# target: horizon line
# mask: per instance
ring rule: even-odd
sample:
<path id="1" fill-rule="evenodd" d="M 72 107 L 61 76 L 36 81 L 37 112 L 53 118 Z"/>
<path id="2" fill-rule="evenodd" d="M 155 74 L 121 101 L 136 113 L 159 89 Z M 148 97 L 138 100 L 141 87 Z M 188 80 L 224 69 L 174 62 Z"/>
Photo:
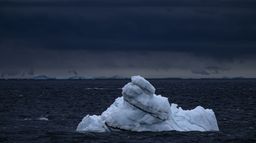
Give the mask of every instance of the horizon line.
<path id="1" fill-rule="evenodd" d="M 112 77 L 103 77 L 87 78 L 80 78 L 76 79 L 68 78 L 53 78 L 49 77 L 51 78 L 44 78 L 40 79 L 32 78 L 0 78 L 0 80 L 128 80 L 131 78 L 125 77 L 116 78 Z M 197 80 L 203 79 L 201 80 L 207 79 L 205 80 L 210 79 L 217 79 L 215 80 L 221 79 L 219 80 L 224 79 L 232 80 L 241 79 L 256 79 L 256 77 L 209 77 L 199 78 L 193 77 L 189 78 L 175 77 L 150 77 L 145 79 L 154 80 L 167 80 L 165 79 L 174 80 L 190 80 L 199 79 Z"/>

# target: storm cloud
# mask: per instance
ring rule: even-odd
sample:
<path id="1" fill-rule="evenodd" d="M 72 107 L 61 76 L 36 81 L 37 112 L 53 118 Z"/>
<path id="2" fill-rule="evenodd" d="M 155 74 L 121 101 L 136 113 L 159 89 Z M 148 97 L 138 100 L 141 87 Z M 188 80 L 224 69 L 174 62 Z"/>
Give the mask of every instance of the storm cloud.
<path id="1" fill-rule="evenodd" d="M 35 74 L 45 74 L 63 77 L 73 75 L 104 76 L 110 77 L 115 75 L 122 76 L 129 76 L 133 74 L 142 74 L 151 77 L 230 77 L 238 76 L 249 77 L 255 77 L 256 69 L 253 65 L 256 63 L 255 57 L 256 53 L 256 2 L 248 0 L 231 0 L 204 1 L 176 0 L 172 1 L 162 0 L 151 0 L 147 1 L 139 0 L 103 1 L 105 0 L 87 1 L 68 1 L 59 0 L 55 1 L 41 0 L 34 1 L 22 0 L 18 1 L 12 0 L 0 2 L 0 69 L 2 76 L 13 76 L 15 72 L 18 77 L 23 73 L 27 76 L 32 76 Z M 33 70 L 33 75 L 29 74 Z"/>

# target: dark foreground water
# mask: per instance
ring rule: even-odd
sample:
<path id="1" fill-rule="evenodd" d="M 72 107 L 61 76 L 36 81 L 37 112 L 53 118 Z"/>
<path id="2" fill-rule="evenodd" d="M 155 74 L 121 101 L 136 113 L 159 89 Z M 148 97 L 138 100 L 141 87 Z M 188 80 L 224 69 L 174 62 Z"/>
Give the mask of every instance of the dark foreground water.
<path id="1" fill-rule="evenodd" d="M 160 133 L 144 132 L 140 133 L 128 132 L 98 133 L 79 133 L 75 132 L 76 126 L 86 114 L 100 114 L 113 102 L 116 97 L 121 96 L 121 87 L 129 80 L 44 80 L 40 81 L 26 80 L 0 80 L 0 142 L 21 142 L 28 143 L 41 142 L 39 143 L 50 142 L 59 143 L 72 142 L 76 143 L 83 142 L 129 142 L 146 143 L 150 142 L 155 143 L 169 142 L 178 143 L 182 143 L 203 142 L 201 143 L 236 142 L 243 143 L 247 142 L 256 143 L 256 80 L 150 80 L 157 90 L 157 94 L 161 94 L 168 97 L 170 102 L 177 103 L 185 109 L 190 109 L 200 105 L 207 108 L 212 108 L 216 115 L 219 124 L 220 132 L 158 132 Z"/>

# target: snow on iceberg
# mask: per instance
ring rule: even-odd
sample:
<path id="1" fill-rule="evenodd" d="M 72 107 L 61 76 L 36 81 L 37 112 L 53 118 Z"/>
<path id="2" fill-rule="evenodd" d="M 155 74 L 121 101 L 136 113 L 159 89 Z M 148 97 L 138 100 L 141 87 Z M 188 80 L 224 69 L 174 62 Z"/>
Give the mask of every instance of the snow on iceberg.
<path id="1" fill-rule="evenodd" d="M 142 77 L 140 76 L 132 76 L 131 81 L 122 88 L 122 97 L 118 97 L 112 105 L 105 111 L 99 116 L 95 115 L 90 116 L 90 115 L 85 116 L 78 126 L 76 131 L 83 132 L 100 132 L 119 131 L 124 130 L 141 132 L 142 131 L 153 131 L 157 132 L 162 131 L 170 131 L 174 130 L 179 131 L 217 131 L 219 130 L 214 112 L 210 109 L 205 109 L 199 105 L 195 109 L 189 110 L 183 110 L 180 106 L 178 109 L 177 104 L 169 104 L 168 98 L 164 97 L 155 94 L 155 89 L 153 85 Z"/>

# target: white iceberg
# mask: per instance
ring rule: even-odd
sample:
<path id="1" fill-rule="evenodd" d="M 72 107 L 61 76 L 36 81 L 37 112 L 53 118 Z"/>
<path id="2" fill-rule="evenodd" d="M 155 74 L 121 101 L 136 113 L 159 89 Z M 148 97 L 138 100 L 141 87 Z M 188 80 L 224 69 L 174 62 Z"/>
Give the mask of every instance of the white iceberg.
<path id="1" fill-rule="evenodd" d="M 147 80 L 140 76 L 133 76 L 130 83 L 126 84 L 122 89 L 122 97 L 118 97 L 112 105 L 105 111 L 100 115 L 89 115 L 85 116 L 78 126 L 76 130 L 80 132 L 100 132 L 119 131 L 124 130 L 141 132 L 142 131 L 152 131 L 156 132 L 163 131 L 170 131 L 174 130 L 179 131 L 217 131 L 219 130 L 216 118 L 214 112 L 210 109 L 205 109 L 199 105 L 195 109 L 189 110 L 183 110 L 180 106 L 178 109 L 177 104 L 172 104 L 170 105 L 167 98 L 160 95 L 156 95 L 154 86 L 150 84 Z"/>

